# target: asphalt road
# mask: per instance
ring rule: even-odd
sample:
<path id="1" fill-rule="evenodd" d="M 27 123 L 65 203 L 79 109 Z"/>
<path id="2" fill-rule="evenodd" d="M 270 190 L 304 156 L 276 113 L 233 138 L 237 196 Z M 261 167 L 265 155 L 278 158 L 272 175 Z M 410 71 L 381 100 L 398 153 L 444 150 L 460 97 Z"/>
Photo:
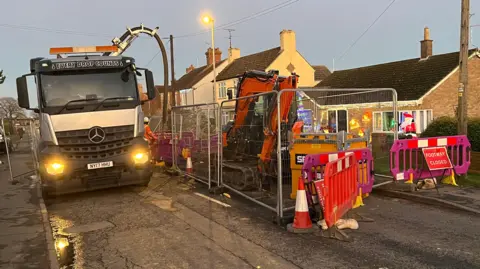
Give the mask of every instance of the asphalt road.
<path id="1" fill-rule="evenodd" d="M 306 235 L 290 234 L 271 222 L 271 213 L 232 194 L 232 199 L 216 196 L 215 198 L 232 206 L 225 207 L 195 194 L 197 192 L 206 194 L 205 189 L 200 183 L 192 185 L 181 183 L 179 179 L 157 174 L 148 188 L 127 187 L 66 196 L 48 201 L 47 205 L 56 237 L 68 236 L 70 243 L 63 263 L 73 265 L 79 268 L 282 268 L 480 268 L 480 232 L 479 228 L 480 218 L 455 212 L 395 199 L 372 196 L 365 201 L 366 206 L 361 208 L 362 213 L 375 219 L 375 223 L 360 223 L 360 229 L 347 232 L 356 239 L 350 243 L 325 238 L 312 234 Z"/>

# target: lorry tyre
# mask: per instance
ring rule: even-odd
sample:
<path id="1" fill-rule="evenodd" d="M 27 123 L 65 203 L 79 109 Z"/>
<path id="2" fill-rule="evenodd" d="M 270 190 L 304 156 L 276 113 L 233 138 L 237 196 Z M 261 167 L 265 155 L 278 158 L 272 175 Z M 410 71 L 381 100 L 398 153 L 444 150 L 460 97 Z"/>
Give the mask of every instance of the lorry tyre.
<path id="1" fill-rule="evenodd" d="M 49 199 L 51 196 L 50 192 L 46 189 L 42 187 L 41 188 L 42 194 L 42 198 L 45 200 Z"/>
<path id="2" fill-rule="evenodd" d="M 151 174 L 150 174 L 144 178 L 145 180 L 141 183 L 137 185 L 144 187 L 148 187 L 149 184 L 151 180 L 151 178 L 153 174 L 152 172 Z"/>
<path id="3" fill-rule="evenodd" d="M 150 182 L 150 180 L 146 181 L 143 182 L 138 184 L 138 186 L 144 187 L 148 187 L 148 186 Z"/>

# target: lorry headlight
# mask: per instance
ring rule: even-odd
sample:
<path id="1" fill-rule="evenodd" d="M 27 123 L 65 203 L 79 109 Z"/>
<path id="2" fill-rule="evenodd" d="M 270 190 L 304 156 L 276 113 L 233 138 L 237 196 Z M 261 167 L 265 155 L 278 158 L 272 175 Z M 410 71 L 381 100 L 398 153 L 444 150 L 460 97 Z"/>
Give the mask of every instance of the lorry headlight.
<path id="1" fill-rule="evenodd" d="M 143 152 L 134 152 L 133 157 L 134 163 L 137 164 L 143 164 L 147 163 L 149 159 L 148 154 L 149 153 Z"/>
<path id="2" fill-rule="evenodd" d="M 46 170 L 48 174 L 53 175 L 58 175 L 63 173 L 64 171 L 64 164 L 59 162 L 53 162 L 45 164 Z"/>

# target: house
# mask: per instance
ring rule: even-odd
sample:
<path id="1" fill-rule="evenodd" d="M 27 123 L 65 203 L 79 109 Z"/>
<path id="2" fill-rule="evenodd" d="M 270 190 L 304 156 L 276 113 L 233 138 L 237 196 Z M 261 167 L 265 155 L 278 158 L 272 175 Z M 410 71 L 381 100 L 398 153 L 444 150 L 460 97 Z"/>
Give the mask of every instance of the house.
<path id="1" fill-rule="evenodd" d="M 222 54 L 219 48 L 215 48 L 215 57 L 213 57 L 213 51 L 210 47 L 205 54 L 206 56 L 206 65 L 199 67 L 195 67 L 192 65 L 186 69 L 186 74 L 176 81 L 175 86 L 176 90 L 180 91 L 180 98 L 181 102 L 180 105 L 187 105 L 218 102 L 223 98 L 220 98 L 218 88 L 216 92 L 217 98 L 213 98 L 213 82 L 214 77 L 213 66 L 213 62 L 215 59 L 215 73 L 217 74 L 223 70 L 227 66 L 229 62 L 234 60 L 234 56 L 231 56 L 232 49 L 229 50 L 229 59 L 221 60 Z M 240 53 L 238 49 L 235 49 L 235 56 Z"/>
<path id="2" fill-rule="evenodd" d="M 315 72 L 314 76 L 315 82 L 315 86 L 331 74 L 331 71 L 324 65 L 313 65 L 312 67 L 314 68 Z"/>
<path id="3" fill-rule="evenodd" d="M 317 84 L 315 88 L 331 89 L 378 88 L 392 88 L 396 90 L 398 97 L 397 110 L 399 123 L 403 122 L 405 112 L 411 114 L 416 122 L 417 133 L 421 133 L 433 119 L 443 116 L 455 116 L 457 107 L 459 80 L 459 52 L 433 55 L 433 42 L 430 38 L 429 28 L 424 28 L 424 38 L 421 42 L 419 58 L 410 59 L 357 68 L 346 70 L 336 71 Z M 393 94 L 386 92 L 371 92 L 367 94 L 344 96 L 340 98 L 325 98 L 340 92 L 318 91 L 306 92 L 310 98 L 315 100 L 321 112 L 317 113 L 318 123 L 322 127 L 335 126 L 336 131 L 342 130 L 363 133 L 366 128 L 374 133 L 390 133 L 399 126 L 394 121 L 392 102 Z M 480 110 L 476 109 L 476 105 L 480 102 L 480 54 L 478 49 L 469 49 L 468 72 L 469 81 L 468 88 L 468 117 L 480 117 Z"/>
<path id="4" fill-rule="evenodd" d="M 284 30 L 280 32 L 280 46 L 253 54 L 241 57 L 231 62 L 220 72 L 216 78 L 220 95 L 220 99 L 227 100 L 227 91 L 232 90 L 233 96 L 237 96 L 235 90 L 239 77 L 241 77 L 245 71 L 256 70 L 261 71 L 278 70 L 280 75 L 285 76 L 291 75 L 291 73 L 295 73 L 299 75 L 299 87 L 311 87 L 315 85 L 320 81 L 325 78 L 330 71 L 324 66 L 316 68 L 309 64 L 305 58 L 297 51 L 296 44 L 296 35 L 294 31 L 290 30 Z M 225 107 L 223 116 L 223 122 L 233 118 L 234 102 L 232 101 Z"/>

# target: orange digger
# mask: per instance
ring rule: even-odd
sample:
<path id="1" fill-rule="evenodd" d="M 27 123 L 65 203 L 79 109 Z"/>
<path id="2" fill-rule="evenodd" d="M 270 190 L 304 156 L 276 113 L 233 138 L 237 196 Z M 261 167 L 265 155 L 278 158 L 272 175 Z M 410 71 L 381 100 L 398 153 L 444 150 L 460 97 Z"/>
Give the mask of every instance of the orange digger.
<path id="1" fill-rule="evenodd" d="M 234 120 L 223 127 L 223 181 L 231 185 L 238 190 L 245 190 L 264 189 L 276 181 L 277 176 L 276 172 L 277 168 L 276 161 L 277 156 L 278 122 L 278 110 L 277 97 L 279 92 L 286 89 L 297 89 L 298 75 L 293 74 L 287 77 L 279 76 L 278 71 L 263 72 L 257 71 L 246 71 L 237 84 L 235 112 Z M 282 159 L 288 163 L 289 158 L 287 136 L 292 129 L 297 119 L 297 113 L 295 97 L 297 92 L 286 91 L 281 94 L 280 103 L 280 118 L 282 141 L 285 141 L 285 145 L 281 145 L 282 151 Z M 290 172 L 289 167 L 284 167 L 283 171 Z"/>

